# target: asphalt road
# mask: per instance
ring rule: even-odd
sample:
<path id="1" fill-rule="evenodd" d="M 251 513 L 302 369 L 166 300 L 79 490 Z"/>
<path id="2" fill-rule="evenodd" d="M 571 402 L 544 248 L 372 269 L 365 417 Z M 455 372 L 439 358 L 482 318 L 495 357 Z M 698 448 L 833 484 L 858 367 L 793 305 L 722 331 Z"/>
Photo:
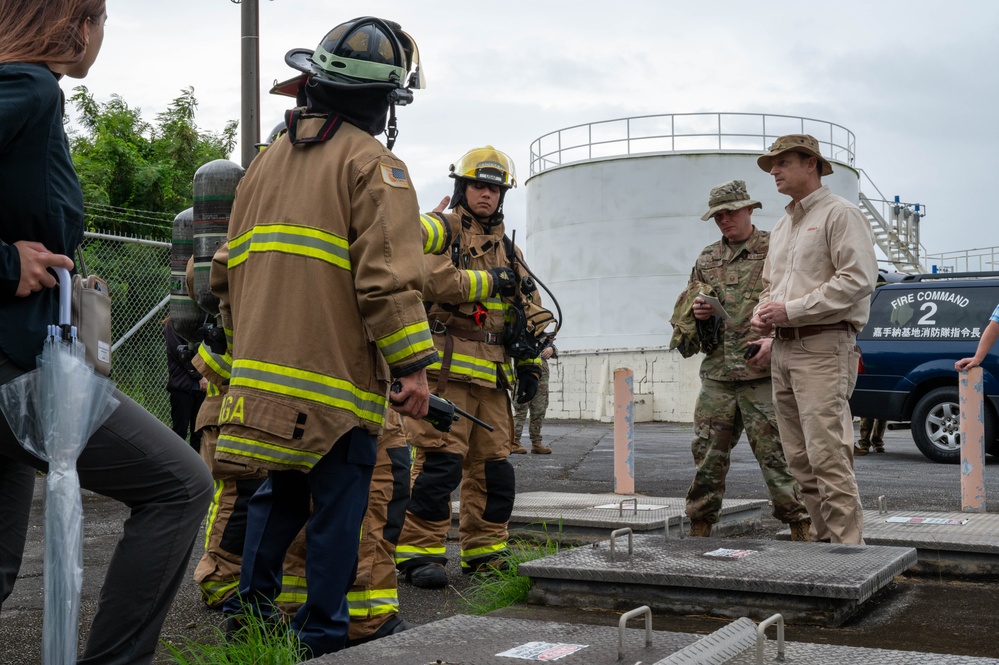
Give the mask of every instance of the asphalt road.
<path id="1" fill-rule="evenodd" d="M 999 618 L 994 608 L 999 582 L 899 577 L 894 588 L 840 628 L 828 629 L 788 626 L 788 640 L 891 648 L 967 655 L 999 657 Z M 887 496 L 890 509 L 960 511 L 960 478 L 958 466 L 931 464 L 916 448 L 907 429 L 886 433 L 886 453 L 858 458 L 855 464 L 864 508 L 876 508 L 878 496 Z M 555 453 L 548 456 L 512 456 L 517 472 L 518 491 L 612 492 L 613 425 L 590 422 L 548 421 L 543 434 Z M 25 559 L 16 587 L 0 613 L 0 665 L 34 665 L 39 663 L 42 616 L 42 492 L 44 481 L 39 479 Z M 635 426 L 635 492 L 655 496 L 684 496 L 692 474 L 689 426 L 663 423 L 640 423 Z M 81 644 L 85 639 L 104 571 L 124 520 L 125 508 L 93 494 L 84 494 L 84 588 L 81 611 Z M 456 545 L 451 544 L 450 587 L 439 591 L 418 590 L 400 582 L 401 616 L 420 625 L 466 611 L 464 597 L 469 583 L 455 564 Z M 216 639 L 221 615 L 202 606 L 193 581 L 182 588 L 164 628 L 162 640 L 175 644 Z M 734 450 L 727 491 L 727 498 L 768 499 L 760 474 L 745 438 Z M 498 611 L 499 616 L 609 625 L 617 625 L 618 615 L 610 612 L 522 605 Z M 655 616 L 655 629 L 707 634 L 720 626 L 717 621 L 701 617 Z M 999 459 L 990 458 L 986 471 L 986 490 L 994 505 L 999 505 Z M 784 526 L 767 515 L 762 526 L 743 537 L 771 538 Z M 166 647 L 161 647 L 156 662 L 169 664 Z M 192 575 L 199 553 L 195 552 L 189 569 Z"/>

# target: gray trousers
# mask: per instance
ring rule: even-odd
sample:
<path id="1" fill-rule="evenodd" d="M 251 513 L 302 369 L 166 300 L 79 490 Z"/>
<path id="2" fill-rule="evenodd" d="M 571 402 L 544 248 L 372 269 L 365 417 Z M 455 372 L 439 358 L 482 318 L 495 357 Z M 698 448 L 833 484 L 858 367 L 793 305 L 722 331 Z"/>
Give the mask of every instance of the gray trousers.
<path id="1" fill-rule="evenodd" d="M 97 608 L 80 664 L 151 663 L 165 617 L 185 576 L 192 548 L 212 495 L 213 480 L 204 462 L 186 442 L 128 397 L 116 390 L 114 395 L 122 403 L 91 438 L 79 457 L 77 467 L 82 488 L 124 503 L 131 511 L 106 573 Z M 36 470 L 46 471 L 47 464 L 21 448 L 4 418 L 0 419 L 0 603 L 9 595 L 18 574 L 26 537 Z M 0 353 L 0 385 L 25 372 Z M 1 645 L 1 651 L 13 645 Z"/>

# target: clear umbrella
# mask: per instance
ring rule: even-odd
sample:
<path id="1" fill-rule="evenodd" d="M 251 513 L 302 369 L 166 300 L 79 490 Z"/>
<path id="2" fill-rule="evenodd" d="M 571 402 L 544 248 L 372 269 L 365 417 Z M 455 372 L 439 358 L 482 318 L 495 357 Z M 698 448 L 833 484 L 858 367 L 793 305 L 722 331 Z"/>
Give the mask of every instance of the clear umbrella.
<path id="1" fill-rule="evenodd" d="M 0 387 L 0 407 L 23 448 L 48 463 L 45 502 L 44 601 L 42 654 L 45 665 L 68 665 L 76 662 L 79 608 L 83 571 L 82 546 L 82 504 L 76 462 L 88 439 L 120 403 L 113 396 L 114 383 L 95 373 L 85 359 L 84 344 L 77 339 L 75 328 L 70 325 L 71 282 L 68 270 L 56 269 L 60 279 L 60 308 L 59 325 L 51 325 L 35 370 Z"/>

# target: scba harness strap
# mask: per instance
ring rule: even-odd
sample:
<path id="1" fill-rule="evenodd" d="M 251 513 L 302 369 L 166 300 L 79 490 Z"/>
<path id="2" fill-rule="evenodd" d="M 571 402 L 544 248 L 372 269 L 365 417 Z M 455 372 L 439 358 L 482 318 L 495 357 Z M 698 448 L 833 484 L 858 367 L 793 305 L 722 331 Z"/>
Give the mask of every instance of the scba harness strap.
<path id="1" fill-rule="evenodd" d="M 343 123 L 343 118 L 338 114 L 308 114 L 303 107 L 291 109 L 285 112 L 285 120 L 289 139 L 293 145 L 305 145 L 324 142 L 333 136 Z M 300 120 L 309 118 L 326 118 L 316 135 L 309 137 L 298 137 L 298 124 Z"/>

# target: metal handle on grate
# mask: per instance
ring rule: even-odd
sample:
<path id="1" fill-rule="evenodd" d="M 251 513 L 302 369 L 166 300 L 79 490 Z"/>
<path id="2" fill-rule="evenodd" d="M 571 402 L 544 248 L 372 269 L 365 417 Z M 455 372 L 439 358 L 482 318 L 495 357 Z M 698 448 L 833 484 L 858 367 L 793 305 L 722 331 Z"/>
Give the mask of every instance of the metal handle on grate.
<path id="1" fill-rule="evenodd" d="M 612 531 L 610 535 L 610 554 L 612 562 L 616 559 L 615 546 L 615 539 L 619 536 L 627 534 L 628 540 L 628 554 L 630 557 L 633 553 L 633 533 L 631 528 L 626 527 Z"/>
<path id="2" fill-rule="evenodd" d="M 686 516 L 684 512 L 679 513 L 679 531 L 678 535 L 679 539 L 684 540 L 687 536 L 684 526 L 684 522 Z M 667 543 L 670 538 L 669 534 L 670 522 L 668 514 L 664 522 L 664 539 Z"/>
<path id="3" fill-rule="evenodd" d="M 760 623 L 757 628 L 756 655 L 756 665 L 763 665 L 763 644 L 766 639 L 765 631 L 770 625 L 777 624 L 777 653 L 776 662 L 785 662 L 784 637 L 784 621 L 781 614 L 775 614 Z"/>
<path id="4" fill-rule="evenodd" d="M 622 499 L 619 503 L 619 516 L 623 516 L 624 507 L 626 503 L 631 502 L 633 505 L 633 511 L 637 516 L 638 508 L 638 500 L 636 496 L 631 498 Z"/>
<path id="5" fill-rule="evenodd" d="M 651 609 L 647 606 L 641 606 L 622 615 L 619 621 L 618 662 L 624 659 L 624 648 L 626 624 L 628 620 L 640 615 L 644 615 L 646 636 L 645 647 L 648 648 L 652 646 L 652 616 Z"/>
<path id="6" fill-rule="evenodd" d="M 884 495 L 880 495 L 877 500 L 879 514 L 887 514 L 888 512 L 887 497 Z"/>

